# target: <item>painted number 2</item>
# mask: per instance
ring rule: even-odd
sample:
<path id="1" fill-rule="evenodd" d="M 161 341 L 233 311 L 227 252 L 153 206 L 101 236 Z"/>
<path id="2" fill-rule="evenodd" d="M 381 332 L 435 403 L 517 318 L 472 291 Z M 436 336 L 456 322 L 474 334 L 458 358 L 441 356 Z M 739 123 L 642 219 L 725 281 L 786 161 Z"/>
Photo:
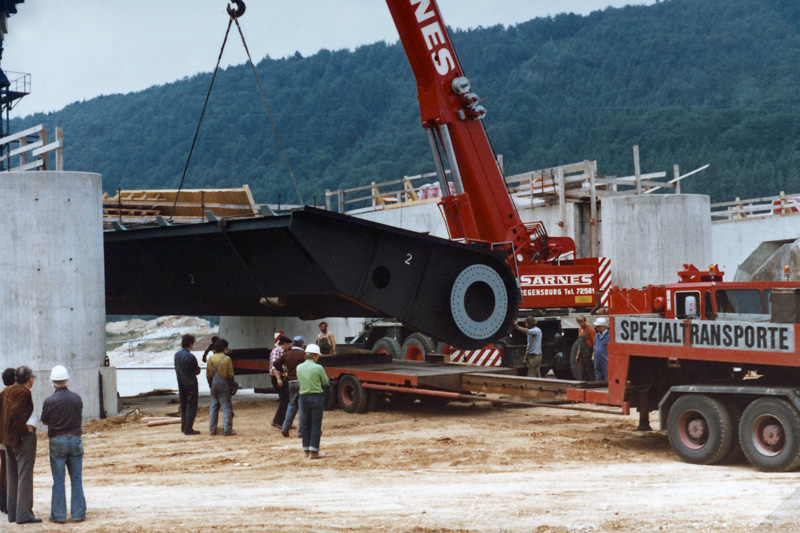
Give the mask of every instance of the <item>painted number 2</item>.
<path id="1" fill-rule="evenodd" d="M 412 254 L 408 253 L 405 262 L 405 264 L 409 265 L 411 264 L 412 256 L 413 258 Z"/>

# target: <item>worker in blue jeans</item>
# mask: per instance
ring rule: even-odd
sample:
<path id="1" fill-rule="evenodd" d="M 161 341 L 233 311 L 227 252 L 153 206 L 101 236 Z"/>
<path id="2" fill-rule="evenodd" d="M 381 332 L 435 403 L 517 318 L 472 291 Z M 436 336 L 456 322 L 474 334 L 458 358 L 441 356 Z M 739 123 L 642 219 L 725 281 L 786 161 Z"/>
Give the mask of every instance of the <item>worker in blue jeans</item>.
<path id="1" fill-rule="evenodd" d="M 324 395 L 323 388 L 329 384 L 329 380 L 322 366 L 317 363 L 321 353 L 319 346 L 315 344 L 311 344 L 306 347 L 305 361 L 296 368 L 299 385 L 299 395 L 300 413 L 299 432 L 302 439 L 302 447 L 307 458 L 319 459 L 325 456 L 319 452 L 322 430 L 322 422 L 324 411 Z"/>
<path id="2" fill-rule="evenodd" d="M 83 521 L 86 516 L 86 504 L 82 484 L 82 460 L 84 452 L 83 448 L 81 423 L 82 419 L 82 398 L 67 388 L 69 376 L 66 368 L 58 364 L 51 372 L 51 382 L 55 389 L 54 393 L 44 401 L 41 420 L 48 428 L 50 463 L 53 480 L 50 517 L 51 522 L 65 523 L 67 518 L 65 479 L 65 470 L 69 472 L 71 487 L 71 517 L 73 522 Z"/>
<path id="3" fill-rule="evenodd" d="M 294 419 L 300 409 L 299 400 L 299 390 L 300 386 L 297 377 L 296 370 L 305 360 L 305 345 L 304 340 L 300 335 L 293 338 L 293 347 L 275 360 L 273 365 L 278 368 L 285 368 L 285 373 L 284 380 L 288 385 L 289 401 L 286 411 L 281 431 L 284 437 L 289 437 Z"/>
<path id="4" fill-rule="evenodd" d="M 608 319 L 605 317 L 601 317 L 595 320 L 594 326 L 596 330 L 595 343 L 593 355 L 595 372 L 595 381 L 608 382 L 608 358 L 607 347 L 609 340 Z"/>

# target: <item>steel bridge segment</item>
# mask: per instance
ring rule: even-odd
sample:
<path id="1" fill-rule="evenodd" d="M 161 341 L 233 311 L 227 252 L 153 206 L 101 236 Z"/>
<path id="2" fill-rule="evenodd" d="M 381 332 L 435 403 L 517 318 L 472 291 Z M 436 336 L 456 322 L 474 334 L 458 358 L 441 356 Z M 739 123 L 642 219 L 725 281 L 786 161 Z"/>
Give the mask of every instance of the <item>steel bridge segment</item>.
<path id="1" fill-rule="evenodd" d="M 108 314 L 260 316 L 295 316 L 301 318 L 395 316 L 410 327 L 452 345 L 476 349 L 505 335 L 517 312 L 519 297 L 516 281 L 505 263 L 489 250 L 308 207 L 285 216 L 222 220 L 218 222 L 105 233 L 106 301 Z M 507 298 L 505 316 L 489 334 L 479 339 L 460 329 L 451 311 L 452 286 L 460 273 L 474 265 L 485 265 L 499 276 Z M 487 321 L 496 313 L 493 299 L 480 279 L 460 294 L 463 310 L 476 321 Z"/>

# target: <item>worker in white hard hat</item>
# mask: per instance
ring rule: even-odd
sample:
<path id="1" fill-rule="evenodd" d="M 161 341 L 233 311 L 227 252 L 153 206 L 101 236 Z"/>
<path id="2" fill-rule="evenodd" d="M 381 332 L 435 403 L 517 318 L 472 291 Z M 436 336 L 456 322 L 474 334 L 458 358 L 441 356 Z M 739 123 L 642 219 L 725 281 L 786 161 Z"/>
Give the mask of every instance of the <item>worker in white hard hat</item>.
<path id="1" fill-rule="evenodd" d="M 296 371 L 299 383 L 299 433 L 302 439 L 302 447 L 307 458 L 318 459 L 325 456 L 319 452 L 322 430 L 322 420 L 324 412 L 324 387 L 328 386 L 329 380 L 322 366 L 317 363 L 322 352 L 317 344 L 309 344 L 305 350 L 305 361 L 297 367 Z"/>
<path id="2" fill-rule="evenodd" d="M 609 341 L 608 318 L 604 317 L 599 317 L 594 322 L 594 326 L 596 330 L 595 343 L 593 356 L 595 372 L 595 380 L 604 382 L 608 381 L 608 359 L 607 346 Z"/>
<path id="3" fill-rule="evenodd" d="M 86 504 L 82 484 L 82 467 L 83 449 L 81 424 L 82 420 L 82 399 L 78 394 L 68 390 L 69 373 L 64 366 L 58 365 L 52 369 L 50 379 L 55 389 L 54 393 L 44 401 L 41 419 L 42 423 L 48 425 L 49 448 L 51 471 L 53 479 L 50 521 L 64 524 L 67 519 L 65 484 L 65 469 L 69 472 L 71 488 L 71 505 L 70 513 L 73 522 L 83 521 L 86 516 Z"/>

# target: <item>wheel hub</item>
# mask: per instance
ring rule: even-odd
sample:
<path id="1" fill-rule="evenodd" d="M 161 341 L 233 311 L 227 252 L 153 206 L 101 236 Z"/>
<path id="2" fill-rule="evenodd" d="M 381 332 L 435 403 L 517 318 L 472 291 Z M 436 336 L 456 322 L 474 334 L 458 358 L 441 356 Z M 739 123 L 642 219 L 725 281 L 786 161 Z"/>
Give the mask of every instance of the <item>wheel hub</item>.
<path id="1" fill-rule="evenodd" d="M 762 438 L 764 443 L 769 446 L 774 446 L 780 443 L 783 438 L 782 432 L 782 428 L 777 425 L 770 424 L 770 425 L 765 426 L 762 432 Z"/>
<path id="2" fill-rule="evenodd" d="M 758 418 L 755 423 L 753 436 L 757 447 L 763 455 L 774 456 L 782 452 L 786 445 L 786 431 L 779 419 L 771 415 L 765 415 Z"/>
<path id="3" fill-rule="evenodd" d="M 699 441 L 703 440 L 707 432 L 707 427 L 706 423 L 704 419 L 695 419 L 690 421 L 687 428 L 687 434 L 692 440 Z"/>

